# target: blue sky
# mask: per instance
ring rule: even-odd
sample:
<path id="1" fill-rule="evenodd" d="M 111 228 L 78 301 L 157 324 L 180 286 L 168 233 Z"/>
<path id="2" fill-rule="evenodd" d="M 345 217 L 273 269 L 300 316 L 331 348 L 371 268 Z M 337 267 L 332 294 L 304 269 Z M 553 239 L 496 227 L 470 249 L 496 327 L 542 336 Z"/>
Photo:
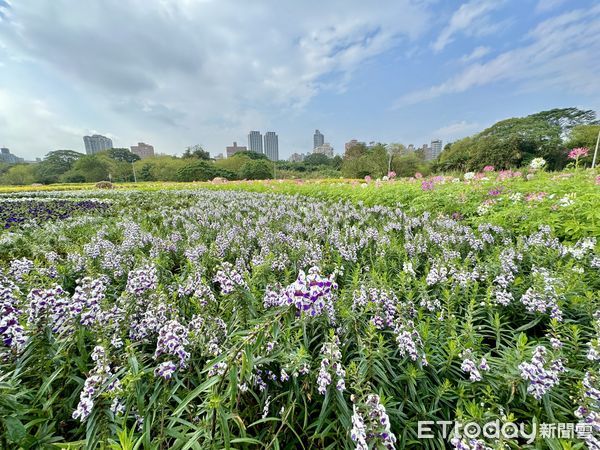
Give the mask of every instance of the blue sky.
<path id="1" fill-rule="evenodd" d="M 215 156 L 234 140 L 243 144 L 250 129 L 273 130 L 279 133 L 280 157 L 311 150 L 314 128 L 320 129 L 339 154 L 348 139 L 421 145 L 438 137 L 446 142 L 475 133 L 499 120 L 557 107 L 575 106 L 599 111 L 600 99 L 600 3 L 590 0 L 474 0 L 468 1 L 402 0 L 371 2 L 348 0 L 282 2 L 278 0 L 233 1 L 225 0 L 27 0 L 0 0 L 0 146 L 8 146 L 14 154 L 32 159 L 60 147 L 83 151 L 82 135 L 96 132 L 112 136 L 115 146 L 127 147 L 141 141 L 153 144 L 159 153 L 181 154 L 187 145 L 201 144 Z"/>

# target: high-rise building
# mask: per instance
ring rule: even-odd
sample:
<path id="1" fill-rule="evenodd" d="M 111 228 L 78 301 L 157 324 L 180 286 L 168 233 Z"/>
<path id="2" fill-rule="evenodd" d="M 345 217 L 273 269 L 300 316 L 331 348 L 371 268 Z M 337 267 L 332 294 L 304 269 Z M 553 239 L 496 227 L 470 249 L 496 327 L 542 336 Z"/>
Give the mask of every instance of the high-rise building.
<path id="1" fill-rule="evenodd" d="M 6 163 L 10 164 L 14 164 L 24 162 L 24 159 L 16 156 L 17 155 L 12 154 L 8 148 L 0 148 L 0 161 Z"/>
<path id="2" fill-rule="evenodd" d="M 148 158 L 150 157 L 154 157 L 154 148 L 152 145 L 146 144 L 142 142 L 138 142 L 138 146 L 131 146 L 131 152 L 137 155 L 142 159 Z"/>
<path id="3" fill-rule="evenodd" d="M 431 141 L 431 159 L 435 159 L 441 154 L 442 150 L 442 140 L 438 139 L 435 139 Z"/>
<path id="4" fill-rule="evenodd" d="M 317 129 L 314 134 L 313 137 L 313 149 L 314 149 L 324 144 L 324 135 Z"/>
<path id="5" fill-rule="evenodd" d="M 279 161 L 278 142 L 278 137 L 276 133 L 271 131 L 267 131 L 264 136 L 264 152 L 268 158 L 272 161 Z"/>
<path id="6" fill-rule="evenodd" d="M 111 139 L 101 135 L 93 135 L 91 136 L 84 136 L 83 138 L 86 150 L 86 154 L 91 155 L 102 151 L 113 148 L 113 144 Z"/>
<path id="7" fill-rule="evenodd" d="M 232 146 L 227 146 L 226 149 L 226 154 L 227 158 L 228 158 L 239 152 L 246 151 L 247 151 L 247 147 L 245 146 L 239 146 L 238 147 L 237 142 L 234 141 Z"/>
<path id="8" fill-rule="evenodd" d="M 262 136 L 260 131 L 251 131 L 248 135 L 248 147 L 249 151 L 252 151 L 258 153 L 263 153 L 263 143 Z"/>
<path id="9" fill-rule="evenodd" d="M 325 143 L 319 146 L 318 146 L 313 149 L 313 153 L 318 154 L 323 154 L 328 157 L 332 158 L 334 149 L 333 148 L 329 143 Z"/>

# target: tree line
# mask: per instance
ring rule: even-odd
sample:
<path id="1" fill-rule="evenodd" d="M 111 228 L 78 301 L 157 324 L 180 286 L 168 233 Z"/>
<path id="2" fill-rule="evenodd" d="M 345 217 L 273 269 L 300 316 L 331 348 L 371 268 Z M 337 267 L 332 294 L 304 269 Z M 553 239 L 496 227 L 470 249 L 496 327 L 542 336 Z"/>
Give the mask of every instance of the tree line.
<path id="1" fill-rule="evenodd" d="M 382 177 L 393 171 L 398 176 L 407 177 L 419 172 L 424 175 L 457 171 L 477 171 L 488 165 L 503 169 L 525 166 L 534 158 L 543 157 L 551 170 L 560 170 L 569 163 L 567 156 L 570 149 L 578 147 L 594 147 L 600 128 L 594 111 L 575 108 L 563 108 L 539 112 L 528 116 L 503 120 L 476 134 L 447 144 L 441 154 L 434 161 L 427 161 L 423 149 L 411 151 L 401 143 L 375 143 L 371 145 L 359 143 L 346 149 L 344 155 L 330 158 L 322 154 L 310 154 L 301 162 L 269 161 L 265 155 L 247 151 L 238 153 L 226 159 L 215 160 L 199 145 L 188 147 L 181 157 L 164 155 L 142 160 L 126 148 L 113 148 L 90 156 L 71 150 L 58 150 L 50 152 L 37 164 L 0 165 L 0 183 L 13 185 L 92 182 L 107 180 L 119 182 L 137 181 L 206 181 L 219 177 L 231 179 L 308 178 L 336 178 L 342 176 L 349 178 Z M 591 155 L 581 161 L 582 165 L 589 164 Z"/>

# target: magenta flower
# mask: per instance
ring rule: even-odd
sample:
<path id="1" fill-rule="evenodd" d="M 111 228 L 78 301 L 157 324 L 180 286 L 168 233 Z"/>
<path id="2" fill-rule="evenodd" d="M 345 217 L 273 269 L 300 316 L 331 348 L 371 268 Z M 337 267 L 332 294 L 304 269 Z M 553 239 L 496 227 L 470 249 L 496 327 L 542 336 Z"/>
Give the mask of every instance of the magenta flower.
<path id="1" fill-rule="evenodd" d="M 397 175 L 395 171 L 389 171 L 388 174 L 388 178 L 391 179 L 395 178 Z"/>
<path id="2" fill-rule="evenodd" d="M 488 195 L 492 196 L 496 196 L 500 195 L 502 191 L 502 187 L 498 188 L 495 188 L 491 189 L 488 193 Z"/>
<path id="3" fill-rule="evenodd" d="M 581 157 L 585 157 L 588 155 L 589 149 L 586 147 L 580 147 L 578 148 L 574 148 L 569 152 L 568 156 L 570 159 L 577 160 Z"/>
<path id="4" fill-rule="evenodd" d="M 488 165 L 483 168 L 484 173 L 485 172 L 491 172 L 495 170 L 494 166 L 490 165 Z"/>
<path id="5" fill-rule="evenodd" d="M 423 181 L 421 187 L 422 185 L 422 190 L 425 191 L 433 190 L 434 186 L 434 182 L 432 181 Z"/>
<path id="6" fill-rule="evenodd" d="M 424 176 L 419 172 L 416 172 L 414 176 L 416 179 L 420 179 Z"/>
<path id="7" fill-rule="evenodd" d="M 364 179 L 368 184 L 372 179 L 372 177 L 368 175 L 364 177 Z"/>

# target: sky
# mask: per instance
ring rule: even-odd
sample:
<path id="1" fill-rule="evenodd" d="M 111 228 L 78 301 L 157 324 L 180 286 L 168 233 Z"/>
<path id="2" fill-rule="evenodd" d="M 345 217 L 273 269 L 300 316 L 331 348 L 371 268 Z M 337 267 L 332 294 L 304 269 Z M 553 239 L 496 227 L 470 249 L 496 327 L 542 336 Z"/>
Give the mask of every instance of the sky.
<path id="1" fill-rule="evenodd" d="M 369 3 L 363 0 L 251 0 L 0 0 L 0 145 L 29 160 L 58 149 L 84 150 L 83 135 L 97 133 L 112 137 L 115 147 L 128 147 L 140 141 L 153 144 L 157 153 L 180 154 L 190 145 L 200 144 L 214 156 L 234 141 L 245 146 L 249 130 L 278 132 L 280 158 L 311 151 L 314 130 L 318 128 L 339 155 L 348 139 L 421 145 L 439 137 L 445 143 L 475 133 L 500 120 L 564 106 L 600 110 L 600 4 L 593 0 L 381 0 Z"/>

